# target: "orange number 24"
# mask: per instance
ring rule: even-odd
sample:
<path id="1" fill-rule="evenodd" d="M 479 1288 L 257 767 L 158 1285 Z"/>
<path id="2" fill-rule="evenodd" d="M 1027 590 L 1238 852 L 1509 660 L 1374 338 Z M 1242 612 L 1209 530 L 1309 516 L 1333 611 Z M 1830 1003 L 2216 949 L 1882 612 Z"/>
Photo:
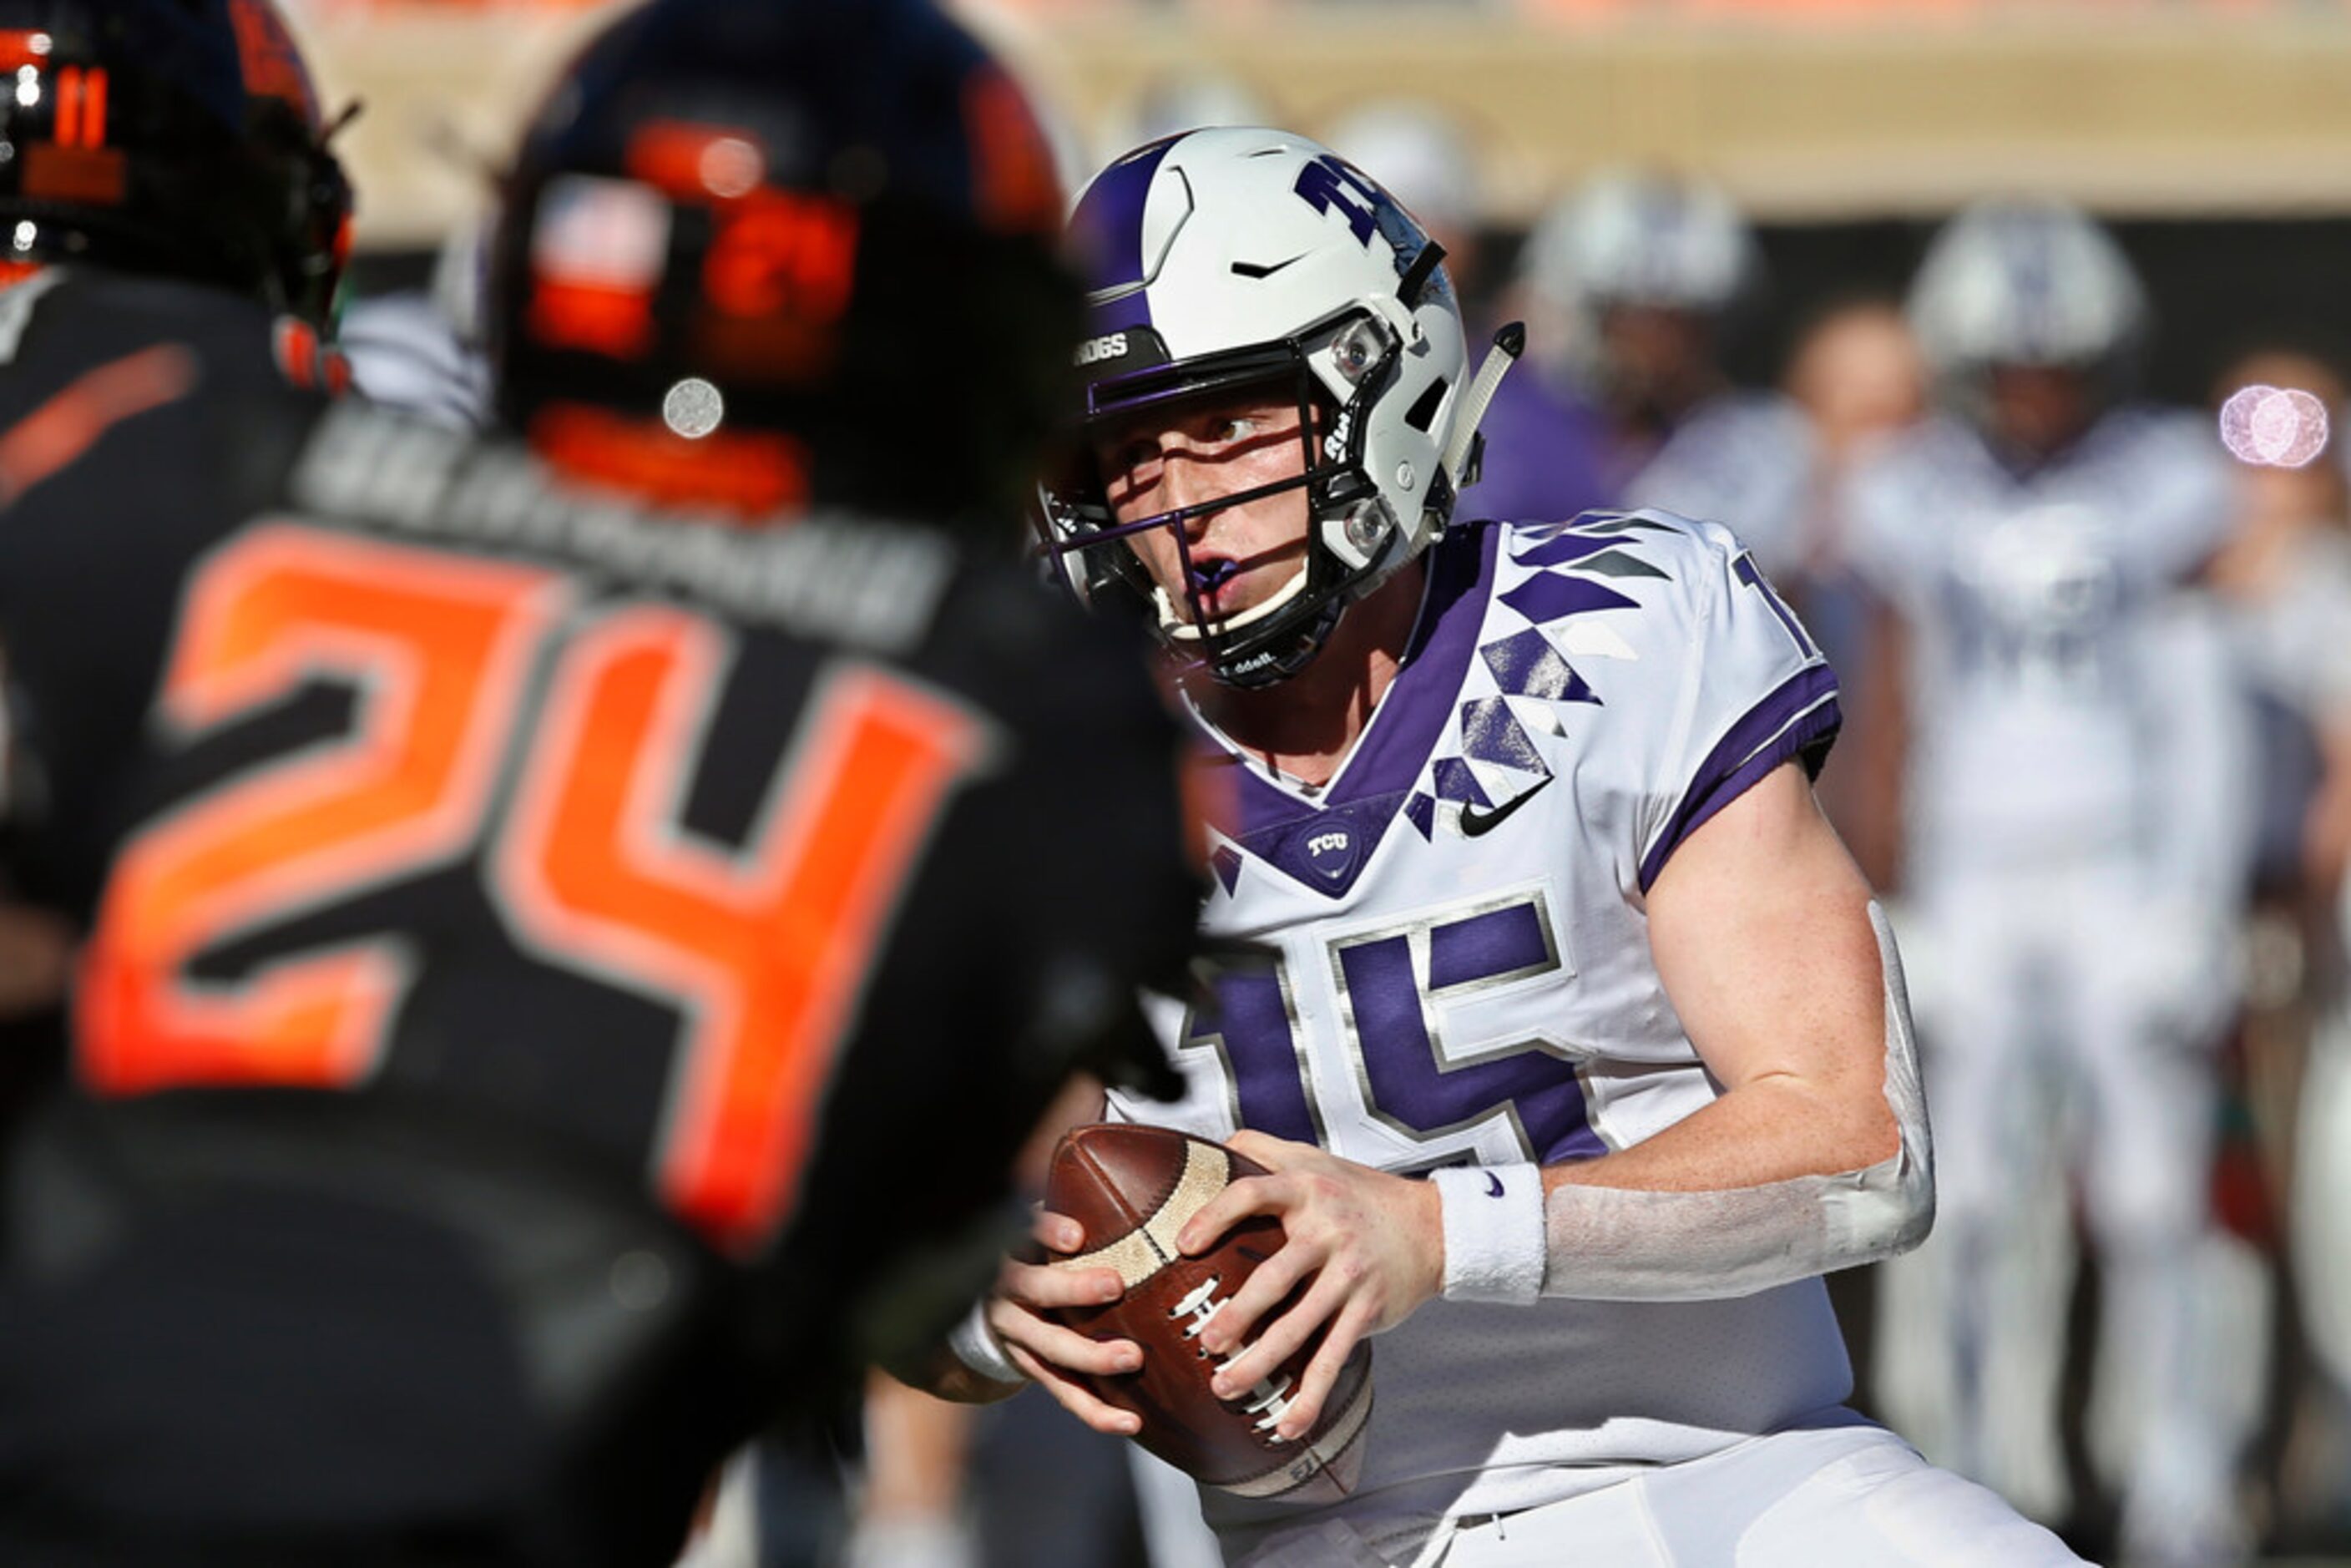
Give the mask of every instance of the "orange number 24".
<path id="1" fill-rule="evenodd" d="M 519 938 L 549 961 L 677 1006 L 684 1019 L 652 1179 L 670 1207 L 725 1243 L 755 1246 L 790 1213 L 820 1094 L 890 912 L 950 793 L 986 757 L 988 727 L 956 703 L 870 665 L 841 663 L 822 674 L 751 831 L 739 849 L 695 835 L 680 821 L 705 727 L 735 653 L 727 630 L 684 609 L 635 601 L 600 612 L 561 636 L 541 700 L 528 699 L 531 675 L 571 605 L 567 580 L 540 570 L 272 525 L 244 533 L 200 569 L 158 702 L 164 723 L 193 737 L 283 699 L 314 678 L 341 679 L 358 694 L 347 736 L 260 763 L 144 828 L 118 857 L 83 966 L 77 1026 L 83 1075 L 99 1092 L 123 1095 L 190 1085 L 355 1086 L 374 1071 L 415 960 L 397 936 L 372 936 L 271 962 L 234 982 L 200 979 L 190 966 L 220 943 L 474 852 L 483 842 L 492 897 Z M 520 777 L 507 808 L 496 809 L 497 781 L 519 750 Z"/>

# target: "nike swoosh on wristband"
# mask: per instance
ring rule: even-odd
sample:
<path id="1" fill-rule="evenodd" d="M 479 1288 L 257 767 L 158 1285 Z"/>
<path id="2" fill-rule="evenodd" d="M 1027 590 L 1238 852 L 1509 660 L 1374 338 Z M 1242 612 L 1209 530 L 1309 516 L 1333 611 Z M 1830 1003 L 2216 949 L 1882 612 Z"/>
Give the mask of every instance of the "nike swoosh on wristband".
<path id="1" fill-rule="evenodd" d="M 1463 802 L 1459 813 L 1460 832 L 1466 837 L 1476 837 L 1489 831 L 1554 781 L 1555 776 L 1546 778 L 1524 792 L 1500 806 L 1481 813 L 1472 803 Z"/>
<path id="2" fill-rule="evenodd" d="M 1487 1174 L 1489 1185 L 1488 1196 L 1494 1197 L 1505 1197 L 1505 1189 L 1498 1176 L 1489 1170 Z"/>

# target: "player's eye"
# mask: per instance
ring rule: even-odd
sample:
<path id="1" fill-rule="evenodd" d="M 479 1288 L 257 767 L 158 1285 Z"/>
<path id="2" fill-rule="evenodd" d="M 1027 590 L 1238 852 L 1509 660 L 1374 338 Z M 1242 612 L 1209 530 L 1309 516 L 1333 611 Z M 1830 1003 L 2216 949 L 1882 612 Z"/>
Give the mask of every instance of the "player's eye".
<path id="1" fill-rule="evenodd" d="M 1113 444 L 1109 450 L 1104 465 L 1106 475 L 1135 482 L 1147 477 L 1146 471 L 1155 465 L 1159 457 L 1158 443 L 1152 438 L 1138 436 Z"/>

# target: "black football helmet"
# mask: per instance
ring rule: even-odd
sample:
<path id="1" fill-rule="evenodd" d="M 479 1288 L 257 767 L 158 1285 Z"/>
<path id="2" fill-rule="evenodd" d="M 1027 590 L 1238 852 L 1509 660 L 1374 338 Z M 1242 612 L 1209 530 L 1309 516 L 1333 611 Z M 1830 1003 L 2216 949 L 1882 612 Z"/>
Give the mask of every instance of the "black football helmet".
<path id="1" fill-rule="evenodd" d="M 351 191 L 332 153 L 307 67 L 271 0 L 0 0 L 0 263 L 80 262 L 209 282 L 256 297 L 275 308 L 323 321 L 343 267 Z"/>
<path id="2" fill-rule="evenodd" d="M 500 418 L 563 471 L 647 497 L 721 504 L 748 515 L 835 505 L 933 520 L 1014 517 L 1058 409 L 1077 298 L 1053 256 L 1061 202 L 1049 151 L 1023 95 L 977 43 L 926 0 L 658 0 L 612 23 L 574 62 L 532 123 L 509 181 L 491 259 L 488 321 Z"/>

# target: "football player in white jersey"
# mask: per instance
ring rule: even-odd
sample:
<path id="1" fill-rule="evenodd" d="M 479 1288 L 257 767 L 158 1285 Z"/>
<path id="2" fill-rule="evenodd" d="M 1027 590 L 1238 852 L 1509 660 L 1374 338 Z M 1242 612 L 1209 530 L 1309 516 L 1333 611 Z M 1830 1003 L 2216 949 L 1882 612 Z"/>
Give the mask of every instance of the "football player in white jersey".
<path id="1" fill-rule="evenodd" d="M 2057 1512 L 2056 1371 L 2063 1333 L 2065 1186 L 2075 1182 L 2105 1269 L 2103 1358 L 2139 1406 L 2113 1466 L 2125 1484 L 2124 1551 L 2132 1562 L 2217 1563 L 2239 1548 L 2227 1439 L 2199 1406 L 2194 1260 L 2206 1221 L 2215 1083 L 2210 1054 L 2233 1003 L 2232 926 L 2243 894 L 2254 816 L 2241 764 L 2251 756 L 2216 623 L 2185 582 L 2219 542 L 2228 507 L 2224 460 L 2208 421 L 2126 401 L 2144 313 L 2140 287 L 2110 235 L 2062 204 L 1994 202 L 1963 212 L 1935 241 L 1908 303 L 1943 411 L 1859 472 L 1847 505 L 1856 562 L 1897 611 L 1907 696 L 1904 889 L 1925 948 L 1919 1006 L 1941 1151 L 1941 1228 L 1921 1268 L 1940 1264 L 1907 1315 L 1938 1318 L 1950 1360 L 1952 1461 L 2038 1509 Z M 2059 1262 L 2028 1264 L 2029 1239 L 2043 1232 Z"/>
<path id="2" fill-rule="evenodd" d="M 1763 261 L 1748 225 L 1726 194 L 1702 183 L 1616 171 L 1595 177 L 1549 208 L 1529 235 L 1520 267 L 1536 326 L 1558 328 L 1552 353 L 1564 351 L 1607 419 L 1610 494 L 1626 506 L 1660 507 L 1693 517 L 1733 518 L 1765 568 L 1783 578 L 1801 565 L 1814 445 L 1810 422 L 1795 401 L 1777 392 L 1736 388 L 1721 365 L 1722 340 L 1762 288 Z"/>
<path id="3" fill-rule="evenodd" d="M 1818 1275 L 1911 1246 L 1931 1221 L 1931 1160 L 1897 964 L 1868 890 L 1812 802 L 1807 777 L 1838 727 L 1834 675 L 1727 530 L 1648 512 L 1532 527 L 1448 522 L 1487 377 L 1472 380 L 1449 281 L 1420 227 L 1374 182 L 1311 141 L 1271 130 L 1212 130 L 1147 145 L 1096 177 L 1073 221 L 1094 284 L 1082 367 L 1091 462 L 1049 493 L 1051 544 L 1081 594 L 1148 616 L 1177 667 L 1215 795 L 1205 929 L 1228 953 L 1210 1005 L 1158 1020 L 1189 1091 L 1176 1105 L 1113 1099 L 1108 1111 L 1229 1141 L 1272 1173 L 1237 1183 L 1191 1218 L 1178 1243 L 1197 1251 L 1246 1214 L 1278 1216 L 1288 1239 L 1201 1333 L 1237 1394 L 1321 1328 L 1329 1333 L 1277 1422 L 1286 1438 L 1307 1431 L 1351 1346 L 1379 1334 L 1359 1487 L 1332 1507 L 1204 1496 L 1229 1561 L 1262 1563 L 2036 1563 L 2074 1561 L 2053 1538 L 1844 1407 L 1851 1373 Z M 1104 1431 L 1135 1428 L 1066 1375 L 1133 1367 L 1141 1347 L 1083 1339 L 1035 1311 L 1114 1297 L 1114 1272 L 1016 1265 L 956 1341 L 975 1396 L 987 1377 L 1033 1378 Z M 1040 1239 L 1065 1254 L 1085 1244 L 1073 1220 L 1040 1216 Z"/>

